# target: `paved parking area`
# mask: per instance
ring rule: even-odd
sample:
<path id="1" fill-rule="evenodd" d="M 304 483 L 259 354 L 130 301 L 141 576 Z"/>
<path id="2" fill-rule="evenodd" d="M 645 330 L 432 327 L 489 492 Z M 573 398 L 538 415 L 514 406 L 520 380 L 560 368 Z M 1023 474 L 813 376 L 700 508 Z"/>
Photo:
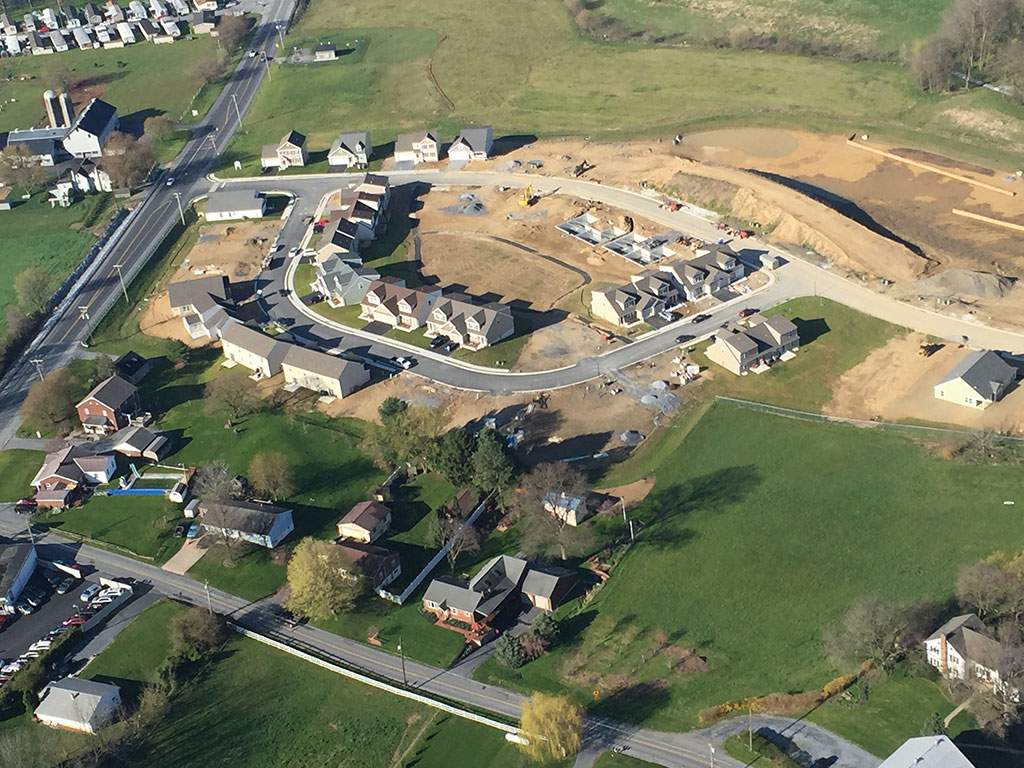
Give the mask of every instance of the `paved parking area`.
<path id="1" fill-rule="evenodd" d="M 78 600 L 78 596 L 86 586 L 86 582 L 78 581 L 74 588 L 64 595 L 52 594 L 40 607 L 36 612 L 28 616 L 19 615 L 17 619 L 0 633 L 0 659 L 7 661 L 15 659 L 33 643 L 41 639 L 48 631 L 61 624 L 63 620 L 74 614 L 82 605 Z"/>

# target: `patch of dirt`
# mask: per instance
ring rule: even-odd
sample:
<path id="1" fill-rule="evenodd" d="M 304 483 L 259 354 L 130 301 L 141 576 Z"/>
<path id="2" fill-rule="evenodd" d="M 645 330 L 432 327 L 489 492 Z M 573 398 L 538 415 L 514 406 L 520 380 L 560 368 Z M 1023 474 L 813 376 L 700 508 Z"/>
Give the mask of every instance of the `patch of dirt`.
<path id="1" fill-rule="evenodd" d="M 652 477 L 648 477 L 628 484 L 605 489 L 601 489 L 596 492 L 610 496 L 621 498 L 624 502 L 627 508 L 631 508 L 642 502 L 650 492 L 654 486 L 656 478 Z"/>
<path id="2" fill-rule="evenodd" d="M 978 429 L 988 429 L 1019 435 L 1024 434 L 1024 388 L 1016 387 L 999 402 L 982 411 L 936 399 L 932 388 L 967 355 L 968 350 L 948 343 L 929 357 L 920 357 L 917 350 L 929 340 L 923 334 L 911 333 L 893 339 L 871 353 L 859 364 L 845 373 L 835 385 L 833 398 L 822 410 L 828 415 L 850 418 L 895 421 L 915 420 Z"/>
<path id="3" fill-rule="evenodd" d="M 515 368 L 518 371 L 532 371 L 547 370 L 572 364 L 582 358 L 607 352 L 612 346 L 601 338 L 600 332 L 575 319 L 568 318 L 534 331 L 525 345 Z"/>

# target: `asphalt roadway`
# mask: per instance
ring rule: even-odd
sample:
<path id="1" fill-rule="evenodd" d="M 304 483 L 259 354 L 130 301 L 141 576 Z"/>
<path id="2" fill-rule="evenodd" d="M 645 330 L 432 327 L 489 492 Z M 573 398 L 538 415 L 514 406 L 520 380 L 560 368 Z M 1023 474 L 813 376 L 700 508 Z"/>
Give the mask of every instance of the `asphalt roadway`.
<path id="1" fill-rule="evenodd" d="M 38 373 L 31 359 L 38 359 L 43 372 L 66 365 L 73 359 L 99 317 L 122 293 L 118 264 L 122 274 L 133 274 L 136 267 L 147 259 L 179 216 L 179 203 L 185 206 L 193 199 L 207 193 L 211 186 L 205 175 L 238 128 L 239 118 L 249 107 L 267 71 L 263 56 L 250 57 L 244 54 L 220 95 L 166 173 L 155 181 L 131 223 L 100 263 L 93 276 L 83 287 L 72 308 L 59 319 L 30 355 L 23 356 L 8 372 L 0 383 L 0 446 L 6 445 L 15 432 L 19 421 L 17 413 L 30 385 Z M 276 25 L 290 19 L 295 0 L 270 0 L 261 8 L 262 22 L 254 31 L 248 48 L 273 56 Z M 173 186 L 165 185 L 168 178 L 174 178 Z"/>
<path id="2" fill-rule="evenodd" d="M 62 559 L 74 562 L 113 578 L 130 578 L 151 588 L 152 592 L 211 608 L 239 625 L 362 672 L 401 684 L 404 674 L 411 689 L 457 701 L 472 707 L 516 718 L 520 715 L 523 696 L 495 686 L 484 685 L 453 672 L 406 659 L 404 669 L 400 659 L 388 653 L 307 625 L 290 629 L 284 624 L 279 607 L 270 599 L 252 602 L 213 588 L 207 588 L 190 577 L 171 573 L 125 556 L 64 539 L 51 533 L 37 533 L 35 537 L 40 556 L 44 560 Z M 702 768 L 708 764 L 709 748 L 707 740 L 688 735 L 647 730 L 602 718 L 590 717 L 586 725 L 585 740 L 589 750 L 624 747 L 629 755 L 660 765 L 682 768 Z M 26 540 L 25 520 L 8 507 L 0 510 L 0 534 L 19 541 Z M 724 768 L 739 768 L 742 764 L 718 752 L 714 763 Z"/>

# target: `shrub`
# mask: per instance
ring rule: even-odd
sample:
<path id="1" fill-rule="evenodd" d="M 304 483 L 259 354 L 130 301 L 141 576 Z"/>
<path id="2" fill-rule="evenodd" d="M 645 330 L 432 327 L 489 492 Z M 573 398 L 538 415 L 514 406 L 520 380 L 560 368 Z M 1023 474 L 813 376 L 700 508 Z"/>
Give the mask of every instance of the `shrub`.
<path id="1" fill-rule="evenodd" d="M 515 669 L 523 666 L 528 660 L 521 643 L 518 638 L 508 633 L 504 633 L 496 642 L 495 651 L 494 656 L 498 663 L 505 667 Z"/>
<path id="2" fill-rule="evenodd" d="M 822 693 L 825 698 L 829 698 L 843 691 L 853 684 L 858 678 L 858 674 L 850 673 L 851 674 L 842 675 L 833 679 L 822 688 Z"/>

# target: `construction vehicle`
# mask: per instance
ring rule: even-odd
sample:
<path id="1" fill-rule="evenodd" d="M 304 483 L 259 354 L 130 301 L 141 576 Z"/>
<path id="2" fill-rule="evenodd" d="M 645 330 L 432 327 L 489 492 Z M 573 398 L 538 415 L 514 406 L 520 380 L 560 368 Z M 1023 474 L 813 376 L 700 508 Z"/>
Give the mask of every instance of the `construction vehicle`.
<path id="1" fill-rule="evenodd" d="M 526 207 L 532 205 L 534 201 L 534 193 L 532 185 L 529 183 L 523 191 L 518 201 L 519 206 Z"/>
<path id="2" fill-rule="evenodd" d="M 918 352 L 918 356 L 925 358 L 930 357 L 943 346 L 940 344 L 933 344 L 926 343 L 920 345 Z"/>

